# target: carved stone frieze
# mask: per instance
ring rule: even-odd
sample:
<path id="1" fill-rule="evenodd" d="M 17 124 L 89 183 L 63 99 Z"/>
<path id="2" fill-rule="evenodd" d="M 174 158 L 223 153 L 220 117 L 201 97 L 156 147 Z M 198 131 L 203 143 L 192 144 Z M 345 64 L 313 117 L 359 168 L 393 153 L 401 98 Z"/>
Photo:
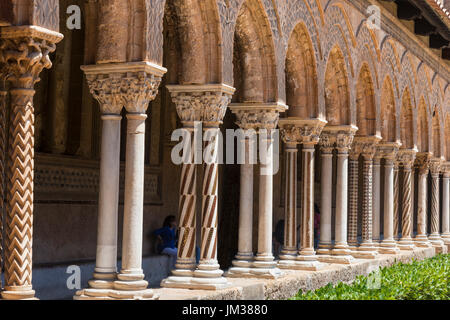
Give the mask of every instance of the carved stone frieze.
<path id="1" fill-rule="evenodd" d="M 287 118 L 279 120 L 279 124 L 282 138 L 285 143 L 317 144 L 318 143 L 323 129 L 327 122 L 325 120 L 317 119 L 304 120 L 300 120 L 293 118 Z"/>
<path id="2" fill-rule="evenodd" d="M 361 155 L 366 159 L 370 160 L 371 159 L 375 156 L 378 144 L 381 139 L 381 137 L 375 136 L 363 136 L 365 137 L 360 136 L 356 136 L 353 141 L 351 152 L 351 157 L 355 157 Z"/>
<path id="3" fill-rule="evenodd" d="M 241 128 L 245 130 L 251 129 L 258 130 L 262 129 L 271 130 L 275 129 L 278 125 L 279 121 L 279 116 L 281 112 L 285 112 L 288 108 L 284 105 L 280 104 L 272 104 L 257 103 L 253 104 L 232 104 L 230 107 L 231 111 L 236 115 L 236 124 Z"/>

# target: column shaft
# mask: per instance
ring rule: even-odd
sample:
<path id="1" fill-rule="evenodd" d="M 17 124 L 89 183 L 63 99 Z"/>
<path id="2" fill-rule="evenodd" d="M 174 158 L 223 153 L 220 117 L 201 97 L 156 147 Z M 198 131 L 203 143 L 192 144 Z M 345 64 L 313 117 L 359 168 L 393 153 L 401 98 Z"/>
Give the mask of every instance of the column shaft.
<path id="1" fill-rule="evenodd" d="M 364 157 L 363 178 L 363 184 L 362 223 L 362 242 L 359 248 L 359 251 L 370 252 L 371 256 L 367 258 L 372 258 L 372 254 L 376 255 L 376 248 L 373 243 L 372 238 L 372 219 L 373 209 L 372 205 L 373 185 L 372 183 L 373 179 L 373 162 L 372 158 Z"/>
<path id="2" fill-rule="evenodd" d="M 431 175 L 431 181 L 432 185 L 431 192 L 431 232 L 429 238 L 429 240 L 435 248 L 437 253 L 446 253 L 447 249 L 441 237 L 440 232 L 440 206 L 439 202 L 440 192 L 439 184 L 440 166 L 440 160 L 434 159 L 430 163 Z"/>
<path id="3" fill-rule="evenodd" d="M 443 200 L 442 207 L 442 237 L 447 246 L 450 244 L 450 174 L 449 172 L 445 172 L 443 178 L 443 191 L 442 202 Z"/>
<path id="4" fill-rule="evenodd" d="M 402 236 L 400 240 L 398 245 L 401 250 L 414 250 L 414 243 L 411 238 L 412 234 L 412 206 L 413 202 L 412 181 L 412 164 L 408 162 L 404 163 L 403 178 L 402 206 L 401 226 L 402 230 Z"/>
<path id="5" fill-rule="evenodd" d="M 381 167 L 380 163 L 381 159 L 376 157 L 373 162 L 373 194 L 372 198 L 373 202 L 372 203 L 373 211 L 372 234 L 372 239 L 375 245 L 377 246 L 380 240 L 380 230 L 381 224 L 380 226 L 381 221 L 380 217 L 381 211 L 380 207 L 381 205 L 381 187 L 380 183 L 381 177 Z"/>
<path id="6" fill-rule="evenodd" d="M 339 152 L 337 160 L 337 170 L 336 193 L 336 211 L 335 234 L 335 245 L 333 251 L 333 255 L 346 255 L 350 253 L 347 242 L 347 224 L 348 220 L 347 218 L 348 188 L 348 152 Z"/>
<path id="7" fill-rule="evenodd" d="M 322 149 L 321 158 L 322 162 L 321 179 L 321 200 L 320 229 L 320 237 L 318 253 L 321 254 L 329 254 L 331 250 L 332 240 L 332 179 L 332 169 L 333 157 L 332 150 L 326 150 Z"/>
<path id="8" fill-rule="evenodd" d="M 357 234 L 358 206 L 358 174 L 359 166 L 358 159 L 355 155 L 354 157 L 350 158 L 349 171 L 349 204 L 348 227 L 348 243 L 352 250 L 358 246 Z"/>
<path id="9" fill-rule="evenodd" d="M 428 240 L 427 233 L 427 191 L 428 187 L 427 180 L 429 170 L 428 167 L 428 159 L 424 156 L 420 156 L 417 160 L 419 163 L 418 188 L 417 214 L 417 234 L 414 240 L 416 245 L 420 247 L 430 247 L 431 245 Z"/>
<path id="10" fill-rule="evenodd" d="M 400 197 L 399 186 L 400 188 L 399 182 L 400 184 L 399 177 L 399 165 L 395 160 L 394 164 L 393 175 L 394 183 L 393 216 L 393 230 L 394 240 L 399 240 L 399 226 L 400 208 L 399 210 Z"/>

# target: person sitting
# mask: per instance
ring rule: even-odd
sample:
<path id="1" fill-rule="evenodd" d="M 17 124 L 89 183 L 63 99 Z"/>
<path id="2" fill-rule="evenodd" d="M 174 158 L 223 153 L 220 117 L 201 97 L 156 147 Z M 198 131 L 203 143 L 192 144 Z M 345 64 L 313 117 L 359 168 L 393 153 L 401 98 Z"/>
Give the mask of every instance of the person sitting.
<path id="1" fill-rule="evenodd" d="M 176 220 L 175 216 L 171 215 L 165 218 L 163 225 L 163 227 L 154 231 L 153 234 L 158 238 L 159 242 L 157 248 L 158 253 L 161 254 L 168 255 L 172 257 L 177 257 L 176 236 Z"/>

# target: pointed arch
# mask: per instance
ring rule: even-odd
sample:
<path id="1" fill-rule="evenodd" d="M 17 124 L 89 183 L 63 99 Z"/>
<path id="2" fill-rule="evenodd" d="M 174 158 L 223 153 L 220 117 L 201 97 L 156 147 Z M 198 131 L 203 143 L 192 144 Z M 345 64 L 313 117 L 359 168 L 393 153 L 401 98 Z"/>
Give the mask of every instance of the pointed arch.
<path id="1" fill-rule="evenodd" d="M 402 97 L 402 101 L 400 119 L 400 134 L 401 138 L 402 148 L 407 149 L 413 149 L 415 146 L 414 131 L 415 133 L 414 126 L 413 110 L 411 96 L 408 86 L 404 90 Z"/>
<path id="2" fill-rule="evenodd" d="M 392 82 L 388 74 L 386 76 L 383 82 L 381 93 L 381 122 L 380 120 L 381 128 L 381 135 L 384 142 L 397 142 L 397 123 L 396 110 L 395 95 Z"/>
<path id="3" fill-rule="evenodd" d="M 359 128 L 357 134 L 359 136 L 372 136 L 376 135 L 376 114 L 375 95 L 373 82 L 369 67 L 367 63 L 364 63 L 361 68 L 359 74 L 356 86 L 356 94 L 357 116 L 357 127 Z"/>
<path id="4" fill-rule="evenodd" d="M 417 123 L 417 147 L 420 152 L 427 152 L 431 151 L 429 147 L 429 124 L 428 109 L 427 105 L 423 96 L 421 96 L 419 100 L 418 110 Z"/>

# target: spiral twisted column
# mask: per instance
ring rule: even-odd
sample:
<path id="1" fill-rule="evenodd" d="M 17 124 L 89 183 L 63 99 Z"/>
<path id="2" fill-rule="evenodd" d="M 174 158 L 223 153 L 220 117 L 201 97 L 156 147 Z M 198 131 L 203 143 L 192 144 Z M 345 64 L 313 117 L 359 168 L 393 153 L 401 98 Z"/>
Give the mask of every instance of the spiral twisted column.
<path id="1" fill-rule="evenodd" d="M 412 170 L 414 163 L 416 155 L 416 149 L 401 149 L 398 154 L 398 161 L 402 163 L 403 167 L 403 178 L 402 211 L 401 220 L 402 236 L 399 241 L 398 246 L 400 250 L 414 250 L 415 246 L 411 236 L 412 236 L 412 226 L 413 202 L 412 181 L 413 177 L 412 174 Z"/>
<path id="2" fill-rule="evenodd" d="M 7 105 L 7 98 L 8 92 L 0 88 L 0 289 L 2 286 L 1 276 L 3 268 L 3 258 L 4 254 L 3 245 L 3 225 L 5 206 L 4 200 L 5 188 L 5 179 L 6 157 L 6 127 Z M 0 72 L 0 76 L 4 76 Z"/>
<path id="3" fill-rule="evenodd" d="M 3 75 L 8 75 L 3 79 L 10 82 L 11 108 L 8 147 L 8 168 L 6 169 L 7 187 L 6 201 L 7 205 L 4 223 L 5 232 L 4 247 L 4 290 L 1 294 L 3 299 L 33 299 L 35 293 L 32 287 L 32 258 L 34 175 L 34 108 L 33 104 L 34 86 L 39 80 L 39 74 L 45 68 L 51 68 L 51 63 L 48 55 L 56 49 L 55 44 L 62 39 L 62 35 L 56 32 L 32 26 L 22 26 L 20 27 L 3 27 L 0 31 L 0 63 Z"/>
<path id="4" fill-rule="evenodd" d="M 415 238 L 415 242 L 416 246 L 421 247 L 431 247 L 431 244 L 428 239 L 427 234 L 427 190 L 428 188 L 427 179 L 429 171 L 429 166 L 431 157 L 431 153 L 418 153 L 416 156 L 416 165 L 418 169 L 418 182 L 417 223 L 417 234 Z"/>
<path id="5" fill-rule="evenodd" d="M 434 248 L 435 248 L 437 253 L 447 253 L 447 247 L 445 246 L 440 234 L 440 209 L 439 198 L 440 194 L 439 181 L 440 172 L 442 167 L 442 160 L 439 158 L 432 158 L 430 164 L 431 178 L 431 220 L 429 240 Z"/>
<path id="6" fill-rule="evenodd" d="M 320 142 L 319 141 L 321 152 L 321 176 L 320 213 L 320 236 L 318 254 L 323 255 L 328 255 L 331 253 L 332 243 L 332 192 L 333 188 L 332 184 L 333 162 L 333 151 L 335 143 L 335 135 L 332 133 L 322 131 Z"/>
<path id="7" fill-rule="evenodd" d="M 443 183 L 442 200 L 442 234 L 441 236 L 443 240 L 448 249 L 450 245 L 450 162 L 446 162 L 443 166 L 443 180 L 442 185 Z"/>
<path id="8" fill-rule="evenodd" d="M 378 149 L 381 155 L 385 160 L 384 173 L 385 173 L 384 180 L 384 222 L 383 239 L 380 244 L 379 252 L 383 254 L 395 254 L 399 253 L 399 250 L 394 239 L 394 192 L 395 187 L 394 182 L 394 170 L 399 144 L 395 143 L 383 143 L 378 146 Z"/>
<path id="9" fill-rule="evenodd" d="M 398 161 L 394 160 L 393 176 L 394 184 L 393 208 L 393 230 L 394 240 L 397 241 L 399 240 L 399 228 L 400 224 L 399 219 L 401 214 L 400 211 L 400 205 L 399 207 L 400 199 L 400 191 L 399 193 L 400 187 L 399 170 L 400 165 Z"/>
<path id="10" fill-rule="evenodd" d="M 355 137 L 354 146 L 356 149 L 360 149 L 363 160 L 363 181 L 362 226 L 362 242 L 359 247 L 357 252 L 354 257 L 372 259 L 377 257 L 377 247 L 373 242 L 372 238 L 373 220 L 373 202 L 372 198 L 373 194 L 373 159 L 376 153 L 377 145 L 381 139 L 379 136 L 371 136 L 367 137 Z"/>

